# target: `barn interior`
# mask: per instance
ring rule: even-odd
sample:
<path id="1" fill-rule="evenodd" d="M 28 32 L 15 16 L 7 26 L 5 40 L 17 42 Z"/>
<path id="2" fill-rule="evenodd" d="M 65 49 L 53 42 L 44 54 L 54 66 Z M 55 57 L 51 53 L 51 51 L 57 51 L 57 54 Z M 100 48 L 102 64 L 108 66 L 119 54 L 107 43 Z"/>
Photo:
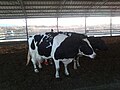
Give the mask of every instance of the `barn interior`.
<path id="1" fill-rule="evenodd" d="M 0 0 L 0 20 L 15 20 L 22 19 L 24 23 L 24 27 L 19 31 L 14 33 L 10 32 L 11 33 L 13 33 L 9 35 L 8 36 L 9 32 L 5 33 L 1 32 L 2 31 L 4 31 L 3 26 L 0 25 L 0 80 L 0 90 L 10 90 L 8 89 L 15 90 L 26 90 L 30 89 L 32 90 L 36 89 L 36 90 L 40 89 L 53 90 L 59 89 L 57 90 L 91 90 L 89 89 L 96 90 L 115 90 L 113 89 L 119 90 L 120 88 L 120 54 L 119 56 L 120 50 L 120 36 L 119 38 L 120 32 L 120 24 L 118 21 L 117 26 L 118 27 L 114 27 L 114 18 L 117 18 L 119 22 L 120 12 L 120 1 L 118 0 Z M 29 29 L 29 19 L 36 19 L 41 18 L 39 19 L 45 18 L 49 20 L 49 18 L 56 19 L 55 29 L 56 31 L 60 31 L 59 23 L 60 19 L 68 18 L 79 18 L 77 17 L 84 18 L 84 24 L 83 22 L 84 27 L 82 33 L 89 35 L 97 35 L 101 37 L 105 42 L 108 47 L 108 51 L 96 51 L 97 55 L 97 57 L 92 61 L 88 58 L 84 57 L 80 58 L 80 64 L 81 66 L 76 70 L 73 69 L 73 63 L 71 63 L 68 67 L 71 76 L 67 77 L 63 74 L 64 72 L 63 64 L 61 62 L 61 72 L 60 74 L 62 78 L 60 80 L 56 80 L 54 77 L 55 70 L 54 65 L 50 65 L 46 66 L 43 62 L 43 67 L 38 74 L 34 73 L 32 63 L 31 63 L 27 66 L 26 67 L 27 57 L 27 53 L 28 49 L 27 44 L 27 39 L 30 34 L 31 36 Z M 109 18 L 108 27 L 110 28 L 99 28 L 103 30 L 103 32 L 99 31 L 99 32 L 88 29 L 87 24 L 87 22 L 88 18 L 92 18 L 93 17 L 100 17 Z M 12 30 L 7 26 L 5 26 L 6 30 Z M 20 38 L 16 36 L 21 35 Z M 5 36 L 5 38 L 1 38 L 1 37 Z M 52 29 L 50 27 L 48 30 Z M 19 20 L 17 23 L 19 24 Z M 16 29 L 15 27 L 14 32 Z M 46 28 L 45 31 L 47 31 Z M 104 23 L 104 18 L 103 21 Z"/>

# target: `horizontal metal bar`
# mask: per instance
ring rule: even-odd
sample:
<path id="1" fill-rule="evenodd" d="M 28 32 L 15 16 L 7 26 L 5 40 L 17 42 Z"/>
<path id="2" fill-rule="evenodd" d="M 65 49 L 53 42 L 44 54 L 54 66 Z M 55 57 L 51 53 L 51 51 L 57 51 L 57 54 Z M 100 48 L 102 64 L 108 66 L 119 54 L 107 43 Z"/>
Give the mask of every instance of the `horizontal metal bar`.
<path id="1" fill-rule="evenodd" d="M 31 16 L 27 16 L 27 18 L 53 18 L 62 17 L 60 18 L 69 17 L 110 17 L 112 15 L 61 15 L 59 16 L 55 15 L 49 16 L 51 15 L 47 16 L 48 15 L 44 16 L 46 15 L 39 16 L 41 15 L 36 16 L 35 14 L 35 16 L 33 15 Z M 22 19 L 26 17 L 24 16 L 8 16 L 4 17 L 0 17 L 0 19 Z M 118 16 L 120 15 L 116 15 L 114 16 Z"/>
<path id="2" fill-rule="evenodd" d="M 91 11 L 87 12 L 83 11 L 76 11 L 70 12 L 72 11 L 65 11 L 57 12 L 49 11 L 51 12 L 47 11 L 49 12 L 43 11 L 38 11 L 40 12 L 36 11 L 38 12 L 33 11 L 35 12 L 29 12 L 31 11 L 27 12 L 26 10 L 26 14 L 40 14 L 45 13 L 50 14 L 55 13 L 59 14 L 63 13 L 68 14 L 66 13 L 71 14 L 80 13 L 84 14 L 89 13 L 93 14 L 92 13 L 96 14 L 99 13 L 103 13 L 101 14 L 107 13 L 111 14 L 111 11 L 97 11 L 93 12 Z M 23 12 L 0 12 L 0 14 L 14 14 L 12 15 L 17 14 L 23 14 Z M 112 12 L 115 14 L 120 14 L 120 9 L 118 13 L 118 11 Z"/>
<path id="3" fill-rule="evenodd" d="M 26 13 L 34 13 L 32 14 L 37 13 L 88 13 L 86 12 L 93 13 L 120 13 L 120 10 L 85 10 L 87 11 L 83 10 L 60 10 L 62 11 L 51 10 L 45 11 L 47 10 L 26 10 Z M 19 13 L 23 13 L 23 11 L 21 10 L 2 10 L 1 12 L 0 10 L 0 14 L 12 14 Z"/>
<path id="4" fill-rule="evenodd" d="M 25 6 L 30 6 L 28 7 L 37 6 L 35 7 L 39 6 L 42 7 L 43 6 L 47 6 L 45 7 L 50 6 L 60 6 L 60 4 L 25 4 Z M 64 4 L 64 6 L 91 6 L 93 4 L 90 3 L 89 5 L 88 3 L 86 4 L 75 3 L 77 4 L 72 3 L 74 4 Z M 115 7 L 118 6 L 119 8 L 120 4 L 118 3 L 114 4 L 104 4 L 106 5 L 98 4 L 94 4 L 94 6 L 100 6 L 98 5 L 103 6 L 111 6 Z M 13 6 L 16 7 L 20 5 L 21 4 L 4 4 L 0 3 L 0 6 L 3 7 Z"/>
<path id="5" fill-rule="evenodd" d="M 115 10 L 120 9 L 120 7 L 118 8 L 62 8 L 62 10 Z M 27 9 L 24 10 L 47 10 L 49 11 L 50 10 L 60 10 L 57 8 L 31 8 Z M 12 9 L 8 8 L 0 8 L 0 10 L 4 10 L 2 11 L 7 10 L 14 10 L 12 11 L 17 10 L 23 10 L 21 8 L 15 9 L 17 8 Z"/>
<path id="6" fill-rule="evenodd" d="M 48 16 L 56 14 L 57 15 L 71 15 L 69 14 L 74 15 L 76 14 L 81 15 L 92 14 L 96 15 L 100 14 L 98 15 L 111 15 L 111 14 L 110 12 L 98 13 L 100 12 L 96 13 L 88 13 L 90 12 L 84 13 L 77 12 L 71 13 L 72 12 L 66 13 L 67 12 L 56 13 L 52 12 L 54 13 L 26 13 L 27 17 L 29 15 L 37 15 L 35 16 L 40 15 L 50 15 Z M 16 13 L 12 14 L 8 13 L 9 14 L 1 13 L 0 12 L 0 16 L 8 16 L 13 15 L 11 16 L 19 15 L 17 16 L 24 15 L 24 13 Z M 120 13 L 118 12 L 114 13 L 113 12 L 112 15 L 120 15 Z"/>

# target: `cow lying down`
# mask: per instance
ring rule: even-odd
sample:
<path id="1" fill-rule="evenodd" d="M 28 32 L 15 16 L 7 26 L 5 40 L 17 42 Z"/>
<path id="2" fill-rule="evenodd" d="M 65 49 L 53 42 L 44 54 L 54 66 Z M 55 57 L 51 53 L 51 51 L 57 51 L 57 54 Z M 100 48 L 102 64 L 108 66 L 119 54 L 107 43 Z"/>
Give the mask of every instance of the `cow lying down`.
<path id="1" fill-rule="evenodd" d="M 67 65 L 78 55 L 80 55 L 92 58 L 93 59 L 96 55 L 96 54 L 93 49 L 90 43 L 85 35 L 71 32 L 59 33 L 61 32 L 55 33 L 50 33 L 48 32 L 43 34 L 37 35 L 35 35 L 29 38 L 29 43 L 28 41 L 29 45 L 28 56 L 28 60 L 27 64 L 28 64 L 30 59 L 29 57 L 31 57 L 31 61 L 33 62 L 34 70 L 35 72 L 39 72 L 38 71 L 36 67 L 37 62 L 39 66 L 39 68 L 43 67 L 41 65 L 42 59 L 46 59 L 53 58 L 55 65 L 56 72 L 55 77 L 57 78 L 61 77 L 59 75 L 59 68 L 60 70 L 59 62 L 62 61 L 64 65 L 65 69 L 65 74 L 68 75 L 69 75 L 69 73 L 67 69 Z"/>

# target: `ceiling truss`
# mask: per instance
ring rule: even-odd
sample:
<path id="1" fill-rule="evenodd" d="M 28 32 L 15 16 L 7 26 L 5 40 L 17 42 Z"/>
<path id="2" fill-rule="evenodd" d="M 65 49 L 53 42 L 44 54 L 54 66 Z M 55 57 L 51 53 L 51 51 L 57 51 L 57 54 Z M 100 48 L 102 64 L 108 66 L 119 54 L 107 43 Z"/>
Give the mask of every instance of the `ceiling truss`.
<path id="1" fill-rule="evenodd" d="M 0 0 L 0 19 L 4 19 L 19 18 L 48 18 L 71 17 L 103 17 L 116 16 L 120 16 L 120 0 Z"/>

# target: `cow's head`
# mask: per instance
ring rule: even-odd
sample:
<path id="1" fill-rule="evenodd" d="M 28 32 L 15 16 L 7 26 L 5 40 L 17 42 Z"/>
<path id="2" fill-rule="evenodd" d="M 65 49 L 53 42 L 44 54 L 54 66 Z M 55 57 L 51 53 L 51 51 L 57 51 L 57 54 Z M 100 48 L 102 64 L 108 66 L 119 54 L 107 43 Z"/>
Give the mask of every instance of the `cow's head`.
<path id="1" fill-rule="evenodd" d="M 92 59 L 95 58 L 96 54 L 93 49 L 90 43 L 86 37 L 85 39 L 81 40 L 80 46 L 79 49 L 79 54 L 85 56 L 92 58 Z"/>

